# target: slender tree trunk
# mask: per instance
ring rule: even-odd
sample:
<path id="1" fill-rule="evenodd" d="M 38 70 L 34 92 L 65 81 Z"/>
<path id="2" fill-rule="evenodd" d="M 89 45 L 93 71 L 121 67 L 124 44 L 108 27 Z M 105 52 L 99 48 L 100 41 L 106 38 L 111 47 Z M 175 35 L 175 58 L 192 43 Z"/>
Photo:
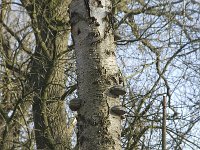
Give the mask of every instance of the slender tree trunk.
<path id="1" fill-rule="evenodd" d="M 121 115 L 125 112 L 121 109 L 120 104 L 119 95 L 125 92 L 121 89 L 113 88 L 113 85 L 117 87 L 120 83 L 120 76 L 119 69 L 116 62 L 115 50 L 115 46 L 111 22 L 112 21 L 111 8 L 111 0 L 73 0 L 70 7 L 71 21 L 72 33 L 75 46 L 77 68 L 78 86 L 78 99 L 81 104 L 78 114 L 77 120 L 78 131 L 77 138 L 79 149 L 84 150 L 121 150 L 121 145 L 120 141 L 121 133 Z M 117 112 L 114 108 L 118 108 Z"/>
<path id="2" fill-rule="evenodd" d="M 162 129 L 162 150 L 166 150 L 166 96 L 163 96 L 163 103 L 162 101 L 163 109 L 163 114 Z"/>
<path id="3" fill-rule="evenodd" d="M 69 32 L 69 16 L 67 12 L 68 6 L 70 2 L 69 0 L 45 1 L 35 0 L 35 2 L 30 5 L 30 3 L 24 3 L 31 17 L 32 22 L 35 35 L 36 39 L 36 46 L 32 61 L 29 81 L 30 85 L 34 90 L 33 105 L 33 114 L 35 134 L 37 149 L 70 149 L 70 138 L 67 133 L 67 121 L 65 107 L 65 102 L 61 101 L 61 97 L 64 92 L 65 82 L 64 70 L 66 63 L 66 54 Z"/>

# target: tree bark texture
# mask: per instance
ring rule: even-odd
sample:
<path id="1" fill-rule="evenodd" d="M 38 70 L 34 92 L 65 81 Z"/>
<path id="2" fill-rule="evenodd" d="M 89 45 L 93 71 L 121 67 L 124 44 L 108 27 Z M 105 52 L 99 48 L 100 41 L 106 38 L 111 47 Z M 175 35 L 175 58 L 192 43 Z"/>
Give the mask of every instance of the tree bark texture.
<path id="1" fill-rule="evenodd" d="M 70 2 L 69 0 L 63 0 L 45 1 L 35 0 L 33 4 L 27 3 L 25 5 L 30 15 L 32 22 L 36 40 L 36 45 L 35 52 L 32 58 L 29 85 L 34 89 L 33 106 L 33 112 L 34 126 L 37 149 L 70 149 L 70 138 L 67 133 L 67 122 L 65 106 L 65 102 L 61 101 L 61 97 L 64 92 L 65 82 L 64 70 L 66 63 L 66 53 L 69 34 L 70 30 L 69 21 L 69 16 L 67 12 L 68 6 Z"/>
<path id="2" fill-rule="evenodd" d="M 112 28 L 111 1 L 109 0 L 73 0 L 70 7 L 71 24 L 73 39 L 75 46 L 76 59 L 78 83 L 78 98 L 81 102 L 81 106 L 78 111 L 77 124 L 78 129 L 77 138 L 79 149 L 84 150 L 121 150 L 121 145 L 120 141 L 121 133 L 121 117 L 110 110 L 115 106 L 119 106 L 121 105 L 119 97 L 110 93 L 110 89 L 115 85 L 120 85 L 120 75 L 116 60 L 115 51 L 115 46 Z"/>

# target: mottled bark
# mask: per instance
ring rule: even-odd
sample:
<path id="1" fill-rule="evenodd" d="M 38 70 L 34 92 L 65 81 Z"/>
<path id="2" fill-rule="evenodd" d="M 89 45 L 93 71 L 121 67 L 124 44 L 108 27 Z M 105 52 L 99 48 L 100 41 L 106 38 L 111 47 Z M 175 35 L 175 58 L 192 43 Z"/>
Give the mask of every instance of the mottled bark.
<path id="1" fill-rule="evenodd" d="M 121 150 L 121 145 L 120 141 L 121 133 L 121 113 L 117 114 L 110 110 L 115 106 L 120 106 L 119 95 L 112 94 L 110 90 L 114 85 L 120 85 L 120 76 L 119 69 L 116 62 L 115 50 L 115 46 L 111 22 L 112 22 L 111 7 L 111 0 L 73 0 L 70 7 L 71 21 L 72 33 L 75 46 L 77 68 L 78 86 L 78 97 L 81 101 L 81 106 L 78 112 L 77 122 L 78 129 L 77 140 L 79 149 L 84 150 Z"/>
<path id="2" fill-rule="evenodd" d="M 65 107 L 65 102 L 60 100 L 64 90 L 65 85 L 64 80 L 64 70 L 66 62 L 66 54 L 69 32 L 70 32 L 69 27 L 68 20 L 69 22 L 69 16 L 67 12 L 68 6 L 70 2 L 69 0 L 56 1 L 42 1 L 36 0 L 35 3 L 26 2 L 22 1 L 30 15 L 32 22 L 36 40 L 36 45 L 35 52 L 32 58 L 31 68 L 29 80 L 29 86 L 34 89 L 33 106 L 33 114 L 35 134 L 37 149 L 70 149 L 70 141 L 67 132 L 67 121 Z"/>

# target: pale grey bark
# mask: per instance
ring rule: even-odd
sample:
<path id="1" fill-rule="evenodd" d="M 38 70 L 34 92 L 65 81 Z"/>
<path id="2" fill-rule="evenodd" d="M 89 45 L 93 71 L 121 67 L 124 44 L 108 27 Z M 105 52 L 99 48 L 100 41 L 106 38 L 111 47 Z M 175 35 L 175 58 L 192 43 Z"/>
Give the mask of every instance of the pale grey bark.
<path id="1" fill-rule="evenodd" d="M 111 0 L 73 0 L 71 4 L 71 21 L 72 33 L 74 42 L 77 61 L 78 93 L 78 97 L 81 101 L 81 106 L 78 112 L 77 122 L 78 120 L 78 132 L 77 137 L 79 149 L 84 150 L 121 150 L 121 145 L 120 141 L 121 133 L 121 119 L 120 112 L 118 115 L 110 111 L 112 107 L 121 105 L 118 95 L 115 95 L 109 91 L 115 85 L 120 85 L 120 75 L 116 60 L 115 51 L 115 46 L 111 22 L 112 18 L 111 11 Z"/>

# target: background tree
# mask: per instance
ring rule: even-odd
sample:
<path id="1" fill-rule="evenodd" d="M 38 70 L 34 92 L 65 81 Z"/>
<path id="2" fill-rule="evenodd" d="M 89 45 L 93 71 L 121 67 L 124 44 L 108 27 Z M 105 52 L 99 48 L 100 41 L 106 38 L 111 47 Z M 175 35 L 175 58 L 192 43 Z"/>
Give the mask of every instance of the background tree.
<path id="1" fill-rule="evenodd" d="M 22 57 L 21 61 L 12 57 L 8 59 L 17 62 L 12 64 L 8 69 L 15 73 L 20 73 L 18 71 L 22 72 L 22 68 L 12 68 L 19 63 L 24 65 L 23 68 L 26 72 L 23 77 L 19 80 L 22 85 L 22 96 L 18 101 L 14 101 L 16 106 L 16 112 L 11 115 L 16 116 L 20 106 L 25 104 L 27 95 L 33 96 L 33 101 L 30 98 L 27 104 L 29 105 L 33 102 L 33 115 L 35 136 L 37 147 L 43 149 L 48 147 L 51 149 L 70 149 L 70 134 L 67 127 L 67 118 L 65 107 L 65 102 L 60 99 L 64 99 L 63 95 L 65 87 L 65 78 L 68 78 L 64 75 L 66 60 L 67 46 L 69 33 L 69 29 L 67 8 L 70 1 L 55 2 L 43 1 L 42 3 L 39 1 L 21 1 L 21 3 L 9 2 L 5 3 L 5 4 L 22 11 L 25 17 L 21 18 L 28 24 L 22 24 L 19 28 L 17 32 L 10 28 L 9 23 L 5 24 L 3 20 L 1 21 L 7 33 L 12 35 L 16 39 L 15 43 L 19 45 L 14 52 L 16 53 L 15 57 Z M 33 43 L 32 47 L 27 48 L 25 44 L 27 40 Z M 26 113 L 27 109 L 22 109 L 23 116 Z M 8 13 L 7 19 L 12 19 Z M 31 39 L 27 39 L 30 34 Z M 16 19 L 21 19 L 20 16 Z"/>
<path id="2" fill-rule="evenodd" d="M 51 149 L 70 149 L 69 138 L 67 132 L 65 104 L 61 99 L 63 93 L 65 85 L 64 80 L 66 78 L 64 75 L 64 68 L 66 61 L 67 43 L 70 30 L 69 29 L 69 17 L 67 11 L 66 11 L 70 2 L 71 1 L 65 0 L 61 1 L 21 1 L 30 16 L 36 42 L 35 52 L 32 56 L 30 67 L 29 88 L 33 90 L 33 116 L 35 133 L 36 143 L 38 149 L 42 149 L 46 148 Z"/>
<path id="3" fill-rule="evenodd" d="M 9 22 L 7 18 L 11 12 L 11 8 L 8 0 L 4 0 L 3 2 L 2 0 L 2 6 L 0 19 L 1 23 L 0 28 L 0 42 L 1 64 L 1 99 L 0 110 L 1 114 L 0 119 L 0 127 L 1 125 L 0 134 L 0 145 L 2 149 L 13 149 L 19 146 L 19 132 L 24 120 L 23 119 L 24 115 L 21 111 L 22 108 L 20 106 L 18 112 L 16 112 L 16 102 L 20 99 L 21 95 L 21 87 L 17 87 L 20 83 L 19 81 L 20 75 L 17 68 L 14 67 L 14 62 L 16 59 L 16 53 L 13 53 L 12 48 L 17 48 L 15 47 L 17 46 L 13 45 L 13 40 L 9 34 L 4 30 L 7 26 L 5 25 L 3 21 Z M 14 73 L 14 69 L 17 73 L 18 71 L 18 76 Z M 15 116 L 13 115 L 15 112 Z"/>

